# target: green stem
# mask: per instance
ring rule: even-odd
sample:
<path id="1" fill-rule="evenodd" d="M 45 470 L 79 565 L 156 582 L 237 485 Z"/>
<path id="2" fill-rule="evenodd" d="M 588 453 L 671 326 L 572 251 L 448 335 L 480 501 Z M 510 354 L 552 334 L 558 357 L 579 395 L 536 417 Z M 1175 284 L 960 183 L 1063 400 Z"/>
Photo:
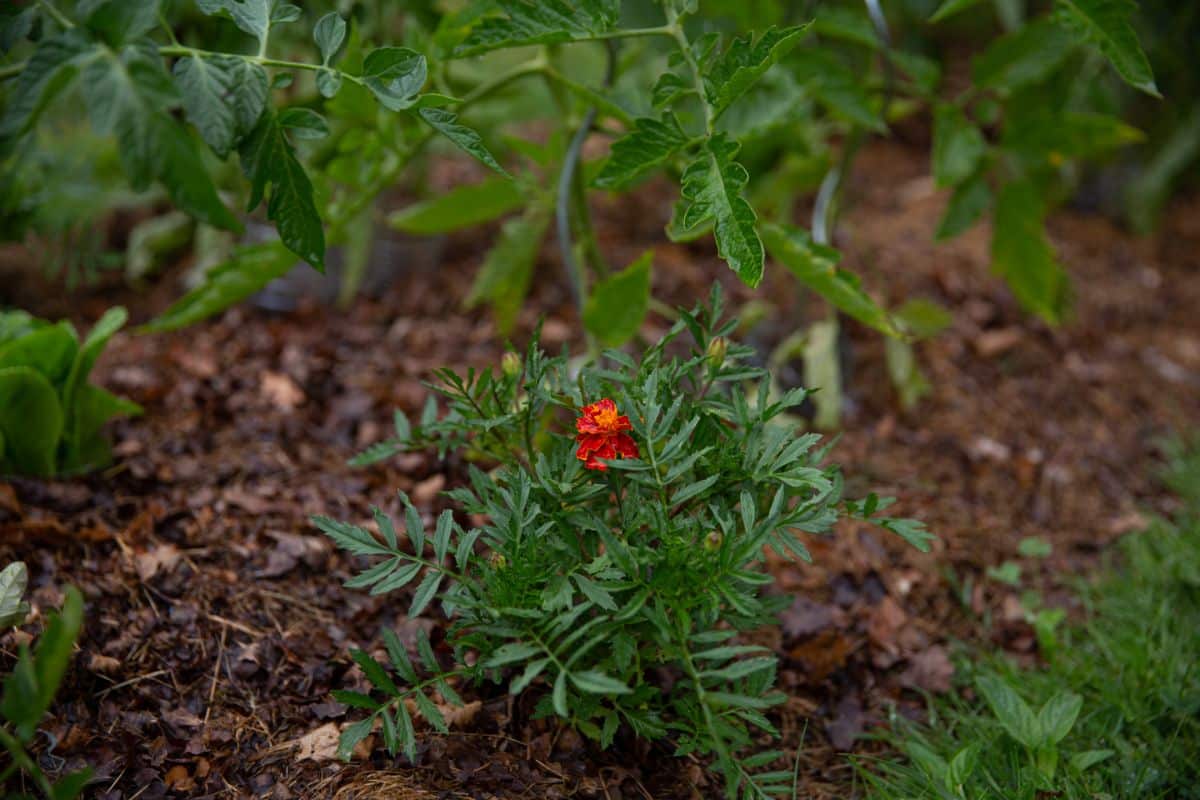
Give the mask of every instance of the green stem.
<path id="1" fill-rule="evenodd" d="M 691 45 L 679 21 L 677 14 L 668 6 L 668 24 L 667 29 L 670 35 L 676 42 L 679 50 L 692 75 L 693 83 L 703 109 L 705 120 L 705 131 L 707 135 L 711 136 L 714 130 L 715 120 L 712 107 L 707 101 L 703 78 L 703 73 L 691 50 Z"/>
<path id="2" fill-rule="evenodd" d="M 15 77 L 23 71 L 27 65 L 27 61 L 22 61 L 0 67 L 0 81 Z"/>
<path id="3" fill-rule="evenodd" d="M 11 734 L 7 727 L 0 727 L 0 743 L 11 755 L 15 764 L 32 778 L 34 782 L 47 798 L 54 798 L 54 789 L 49 779 L 28 754 L 19 740 Z"/>
<path id="4" fill-rule="evenodd" d="M 317 64 L 267 58 L 261 55 L 254 56 L 241 54 L 231 54 L 236 57 L 252 63 L 275 68 L 315 71 L 332 68 Z M 211 51 L 175 44 L 176 45 L 159 46 L 158 51 L 161 56 L 190 56 L 205 58 L 231 55 L 222 53 L 215 53 Z M 365 81 L 361 77 L 339 71 L 344 79 L 360 85 L 365 85 Z"/>
<path id="5" fill-rule="evenodd" d="M 74 23 L 57 9 L 50 0 L 37 0 L 37 4 L 41 7 L 62 27 L 69 30 L 75 27 Z"/>

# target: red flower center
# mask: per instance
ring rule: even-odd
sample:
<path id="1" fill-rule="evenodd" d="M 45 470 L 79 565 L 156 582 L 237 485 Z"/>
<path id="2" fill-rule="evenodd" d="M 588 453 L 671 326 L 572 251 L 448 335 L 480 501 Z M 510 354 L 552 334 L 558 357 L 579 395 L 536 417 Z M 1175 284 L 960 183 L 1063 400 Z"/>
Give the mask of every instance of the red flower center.
<path id="1" fill-rule="evenodd" d="M 585 463 L 585 468 L 603 471 L 608 468 L 601 459 L 610 460 L 622 457 L 637 458 L 639 453 L 636 443 L 625 431 L 632 430 L 628 416 L 620 415 L 613 400 L 605 398 L 583 408 L 576 422 L 578 447 L 576 457 Z"/>

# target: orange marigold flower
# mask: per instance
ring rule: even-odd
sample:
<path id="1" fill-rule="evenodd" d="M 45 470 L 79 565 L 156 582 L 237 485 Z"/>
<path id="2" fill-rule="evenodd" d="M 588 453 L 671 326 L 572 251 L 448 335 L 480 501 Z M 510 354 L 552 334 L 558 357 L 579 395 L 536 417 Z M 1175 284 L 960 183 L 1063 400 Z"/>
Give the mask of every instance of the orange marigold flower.
<path id="1" fill-rule="evenodd" d="M 628 416 L 620 415 L 613 400 L 605 398 L 583 408 L 576 422 L 578 447 L 576 455 L 579 460 L 584 461 L 587 469 L 604 471 L 608 468 L 600 459 L 612 460 L 621 457 L 635 458 L 639 456 L 637 445 L 625 431 L 632 430 Z"/>

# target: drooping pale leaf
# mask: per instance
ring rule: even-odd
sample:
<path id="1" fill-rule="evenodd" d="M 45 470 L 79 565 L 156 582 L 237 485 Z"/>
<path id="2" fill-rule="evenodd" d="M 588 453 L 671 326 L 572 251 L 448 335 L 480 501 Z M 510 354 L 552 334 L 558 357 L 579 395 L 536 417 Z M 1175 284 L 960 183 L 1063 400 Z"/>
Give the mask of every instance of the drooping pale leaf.
<path id="1" fill-rule="evenodd" d="M 583 312 L 583 322 L 588 331 L 605 347 L 619 347 L 632 338 L 641 326 L 647 312 L 650 294 L 653 252 L 647 251 L 624 270 L 601 281 L 592 288 Z"/>
<path id="2" fill-rule="evenodd" d="M 524 204 L 524 195 L 512 180 L 497 177 L 485 180 L 480 183 L 456 187 L 448 192 L 435 195 L 425 200 L 411 204 L 389 216 L 388 224 L 397 230 L 416 235 L 434 235 L 470 227 L 495 219 L 519 208 Z"/>
<path id="3" fill-rule="evenodd" d="M 253 211 L 261 201 L 269 183 L 271 187 L 267 210 L 268 218 L 275 223 L 282 241 L 293 252 L 320 270 L 324 269 L 325 238 L 322 222 L 314 201 L 312 184 L 285 136 L 278 116 L 269 110 L 262 114 L 257 125 L 238 147 L 244 173 L 252 185 L 247 211 Z"/>
<path id="4" fill-rule="evenodd" d="M 1109 61 L 1117 72 L 1128 84 L 1155 97 L 1159 95 L 1150 64 L 1140 45 L 1132 24 L 1132 18 L 1138 7 L 1132 0 L 1056 0 L 1055 19 L 1078 36 L 1097 47 Z"/>
<path id="5" fill-rule="evenodd" d="M 762 244 L 755 229 L 756 214 L 742 195 L 748 179 L 748 172 L 734 160 L 739 145 L 720 132 L 707 140 L 697 157 L 685 170 L 681 179 L 681 200 L 676 212 L 682 229 L 694 228 L 707 220 L 712 220 L 719 255 L 749 287 L 757 286 L 763 274 L 764 253 Z"/>
<path id="6" fill-rule="evenodd" d="M 176 206 L 204 223 L 231 230 L 240 230 L 240 224 L 220 201 L 211 178 L 187 132 L 166 110 L 179 102 L 178 93 L 154 47 L 136 43 L 117 52 L 105 49 L 89 61 L 82 74 L 85 101 L 94 128 L 101 134 L 115 134 L 123 167 L 134 188 L 145 188 L 153 179 L 162 182 Z"/>
<path id="7" fill-rule="evenodd" d="M 721 114 L 773 65 L 789 52 L 807 29 L 807 24 L 784 28 L 770 28 L 755 40 L 750 34 L 734 40 L 726 50 L 707 69 L 704 76 L 705 92 L 715 118 Z"/>
<path id="8" fill-rule="evenodd" d="M 1071 53 L 1072 37 L 1058 25 L 1049 20 L 1043 19 L 1026 25 L 1013 33 L 998 38 L 980 55 L 972 61 L 972 76 L 975 84 L 981 88 L 1013 90 L 1027 84 L 1041 80 L 1059 67 Z"/>
<path id="9" fill-rule="evenodd" d="M 550 220 L 550 213 L 545 204 L 539 202 L 529 206 L 523 215 L 505 223 L 496 242 L 488 254 L 477 276 L 467 300 L 469 308 L 485 301 L 491 305 L 499 330 L 503 333 L 511 329 L 532 280 L 534 263 Z"/>
<path id="10" fill-rule="evenodd" d="M 269 90 L 267 73 L 261 66 L 233 56 L 218 55 L 202 58 L 193 55 L 182 58 L 174 65 L 174 78 L 180 92 L 188 121 L 196 127 L 202 138 L 221 159 L 227 157 L 241 139 L 253 129 L 265 108 Z"/>
<path id="11" fill-rule="evenodd" d="M 3 451 L 0 455 L 0 473 L 9 472 L 39 476 L 53 475 L 56 467 L 56 452 L 63 430 L 64 418 L 58 395 L 47 379 L 31 367 L 0 368 L 0 436 L 3 440 Z"/>
<path id="12" fill-rule="evenodd" d="M 417 111 L 421 119 L 464 151 L 499 174 L 508 176 L 507 172 L 500 165 L 484 144 L 479 134 L 471 128 L 458 123 L 456 114 L 441 108 L 431 107 L 422 107 Z"/>
<path id="13" fill-rule="evenodd" d="M 611 29 L 619 19 L 620 7 L 619 0 L 498 0 L 497 5 L 502 15 L 485 17 L 473 26 L 464 40 L 453 49 L 453 56 L 458 57 L 477 54 L 491 50 L 535 44 L 550 44 L 592 38 Z"/>
<path id="14" fill-rule="evenodd" d="M 1053 162 L 1066 158 L 1091 158 L 1120 147 L 1141 141 L 1144 137 L 1142 132 L 1113 116 L 1086 112 L 1040 109 L 1035 114 L 1022 115 L 1006 124 L 1002 141 L 1005 148 L 1029 157 L 1049 159 Z"/>
<path id="15" fill-rule="evenodd" d="M 929 22 L 936 23 L 960 12 L 968 9 L 979 3 L 981 0 L 944 0 L 930 17 Z"/>
<path id="16" fill-rule="evenodd" d="M 1066 274 L 1057 261 L 1044 227 L 1045 203 L 1037 189 L 1028 180 L 1008 183 L 1001 189 L 995 208 L 991 253 L 993 270 L 1004 278 L 1022 306 L 1052 323 L 1059 322 L 1067 305 L 1069 282 Z"/>
<path id="17" fill-rule="evenodd" d="M 979 173 L 957 186 L 951 197 L 938 228 L 935 238 L 940 242 L 958 235 L 973 225 L 982 215 L 992 203 L 992 193 L 984 175 Z"/>
<path id="18" fill-rule="evenodd" d="M 622 190 L 649 171 L 662 164 L 688 142 L 689 138 L 681 127 L 677 118 L 673 113 L 665 113 L 659 121 L 652 118 L 638 118 L 634 128 L 612 144 L 611 153 L 601 170 L 592 182 L 598 188 Z"/>
<path id="19" fill-rule="evenodd" d="M 976 170 L 987 149 L 986 141 L 978 128 L 968 120 L 961 109 L 954 105 L 942 104 L 935 109 L 932 163 L 936 184 L 940 187 L 954 186 L 970 177 Z"/>
<path id="20" fill-rule="evenodd" d="M 857 276 L 839 267 L 841 255 L 837 250 L 813 241 L 811 234 L 804 230 L 767 223 L 762 228 L 763 239 L 772 256 L 782 264 L 805 285 L 812 289 L 840 310 L 863 323 L 891 337 L 899 337 L 903 335 L 887 311 L 863 291 Z"/>
<path id="21" fill-rule="evenodd" d="M 140 329 L 146 332 L 161 332 L 181 328 L 213 315 L 241 301 L 261 289 L 272 280 L 283 275 L 297 263 L 295 255 L 278 240 L 241 247 L 225 263 L 210 270 L 203 283 L 190 291 L 159 316 Z"/>
<path id="22" fill-rule="evenodd" d="M 13 562 L 0 572 L 0 630 L 5 630 L 24 621 L 29 612 L 29 606 L 24 600 L 24 594 L 27 586 L 28 576 L 26 565 L 22 562 Z M 3 460 L 0 455 L 0 464 Z"/>
<path id="23" fill-rule="evenodd" d="M 329 65 L 344 41 L 347 27 L 345 22 L 340 15 L 335 12 L 330 12 L 320 18 L 314 27 L 313 38 L 321 52 L 323 65 Z"/>
<path id="24" fill-rule="evenodd" d="M 372 51 L 364 58 L 362 77 L 366 84 L 384 106 L 393 111 L 408 109 L 416 104 L 417 98 L 427 79 L 427 62 L 423 55 L 411 49 L 403 47 L 383 47 Z"/>
<path id="25" fill-rule="evenodd" d="M 296 138 L 309 140 L 325 138 L 330 132 L 329 126 L 323 116 L 309 108 L 299 107 L 294 107 L 280 111 L 278 117 L 279 125 L 293 134 Z"/>

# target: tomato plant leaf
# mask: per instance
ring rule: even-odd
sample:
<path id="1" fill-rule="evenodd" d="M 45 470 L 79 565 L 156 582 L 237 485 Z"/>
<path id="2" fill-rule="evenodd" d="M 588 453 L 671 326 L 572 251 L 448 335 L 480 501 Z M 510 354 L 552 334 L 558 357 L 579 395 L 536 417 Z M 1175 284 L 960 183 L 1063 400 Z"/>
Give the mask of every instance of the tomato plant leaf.
<path id="1" fill-rule="evenodd" d="M 1012 90 L 1043 79 L 1060 66 L 1071 53 L 1072 36 L 1050 20 L 1044 19 L 1028 24 L 1016 31 L 996 39 L 972 64 L 972 77 L 978 88 Z"/>
<path id="2" fill-rule="evenodd" d="M 954 190 L 935 235 L 936 240 L 943 241 L 955 237 L 969 228 L 977 221 L 992 203 L 992 193 L 984 175 L 979 173 L 958 185 Z"/>
<path id="3" fill-rule="evenodd" d="M 77 73 L 80 61 L 95 57 L 96 51 L 89 41 L 77 30 L 48 37 L 39 43 L 16 80 L 13 88 L 6 99 L 6 107 L 0 118 L 0 152 L 6 152 L 12 140 L 25 134 L 36 122 L 42 111 L 71 81 Z"/>
<path id="4" fill-rule="evenodd" d="M 507 172 L 500 165 L 484 144 L 479 134 L 472 129 L 457 122 L 457 115 L 444 109 L 443 108 L 420 108 L 417 113 L 429 125 L 470 155 L 499 174 L 508 176 Z"/>
<path id="5" fill-rule="evenodd" d="M 320 270 L 324 269 L 325 238 L 321 219 L 315 205 L 312 185 L 286 137 L 278 115 L 268 110 L 238 148 L 243 170 L 251 185 L 251 194 L 246 211 L 253 211 L 262 200 L 267 184 L 272 184 L 267 210 L 268 218 L 275 222 L 281 239 L 288 248 Z"/>
<path id="6" fill-rule="evenodd" d="M 283 3 L 276 0 L 196 0 L 197 5 L 204 14 L 230 17 L 239 29 L 255 37 L 258 41 L 260 49 L 264 49 L 273 25 L 298 19 L 300 15 L 300 9 L 289 3 Z"/>
<path id="7" fill-rule="evenodd" d="M 620 7 L 619 0 L 545 0 L 537 2 L 530 0 L 498 0 L 497 5 L 504 16 L 488 16 L 472 27 L 466 38 L 452 50 L 455 57 L 473 55 L 491 50 L 536 44 L 550 44 L 592 38 L 611 29 L 619 19 Z"/>
<path id="8" fill-rule="evenodd" d="M 961 109 L 954 105 L 944 104 L 936 108 L 934 117 L 933 160 L 933 172 L 936 184 L 940 187 L 954 186 L 970 177 L 975 171 L 986 152 L 987 144 L 980 130 L 969 121 Z"/>
<path id="9" fill-rule="evenodd" d="M 1000 191 L 994 215 L 994 227 L 991 251 L 994 271 L 1006 280 L 1017 299 L 1023 307 L 1052 323 L 1060 322 L 1068 300 L 1068 277 L 1056 259 L 1044 227 L 1045 203 L 1041 195 L 1030 181 L 1017 181 L 1005 185 Z"/>
<path id="10" fill-rule="evenodd" d="M 835 113 L 860 126 L 877 133 L 885 133 L 887 127 L 866 89 L 856 75 L 834 55 L 824 48 L 809 47 L 792 54 L 788 61 L 797 78 L 817 101 Z"/>
<path id="11" fill-rule="evenodd" d="M 181 95 L 187 119 L 197 130 L 202 138 L 219 157 L 226 158 L 242 138 L 253 129 L 266 106 L 269 91 L 266 71 L 260 66 L 237 57 L 220 55 L 204 58 L 193 55 L 179 59 L 174 66 L 174 78 Z"/>
<path id="12" fill-rule="evenodd" d="M 1055 19 L 1085 41 L 1096 46 L 1128 84 L 1152 96 L 1160 97 L 1149 62 L 1139 43 L 1130 19 L 1138 6 L 1129 0 L 1056 0 Z"/>
<path id="13" fill-rule="evenodd" d="M 301 107 L 293 107 L 281 111 L 278 116 L 279 124 L 282 128 L 288 129 L 297 139 L 319 139 L 327 137 L 330 132 L 328 124 L 323 116 L 309 108 Z"/>
<path id="14" fill-rule="evenodd" d="M 625 269 L 597 283 L 592 289 L 583 312 L 583 324 L 601 344 L 607 347 L 619 347 L 632 338 L 641 326 L 647 312 L 651 287 L 651 270 L 653 255 L 652 251 L 647 251 Z"/>
<path id="15" fill-rule="evenodd" d="M 613 143 L 610 156 L 593 181 L 593 185 L 599 188 L 620 190 L 627 187 L 639 177 L 664 162 L 689 142 L 689 138 L 683 130 L 674 114 L 665 113 L 660 121 L 649 117 L 636 119 L 634 129 Z"/>
<path id="16" fill-rule="evenodd" d="M 428 69 L 425 57 L 412 49 L 403 47 L 383 47 L 372 51 L 364 58 L 362 79 L 384 106 L 393 111 L 405 110 L 415 105 L 419 94 L 428 77 Z"/>
<path id="17" fill-rule="evenodd" d="M 784 28 L 770 28 L 755 39 L 752 35 L 734 39 L 726 51 L 715 59 L 704 75 L 705 94 L 712 109 L 714 119 L 720 116 L 734 100 L 740 97 L 771 67 L 790 51 L 807 29 L 808 24 Z"/>
<path id="18" fill-rule="evenodd" d="M 902 337 L 903 333 L 896 325 L 887 310 L 878 304 L 862 289 L 857 276 L 839 267 L 841 255 L 837 250 L 813 241 L 811 234 L 801 229 L 768 223 L 762 227 L 763 239 L 772 256 L 781 263 L 806 286 L 815 291 L 841 311 L 863 323 L 891 337 Z"/>
<path id="19" fill-rule="evenodd" d="M 99 0 L 99 2 L 90 2 L 80 3 L 76 11 L 81 17 L 82 24 L 113 47 L 120 47 L 143 36 L 158 25 L 159 0 Z"/>
<path id="20" fill-rule="evenodd" d="M 462 229 L 495 219 L 519 208 L 524 204 L 524 195 L 514 181 L 496 176 L 480 183 L 455 187 L 449 191 L 409 205 L 388 217 L 388 224 L 395 229 L 414 235 L 434 235 Z"/>
<path id="21" fill-rule="evenodd" d="M 706 141 L 700 153 L 685 170 L 681 179 L 681 200 L 676 212 L 681 229 L 693 229 L 708 219 L 712 220 L 719 255 L 748 286 L 756 287 L 762 278 L 764 258 L 763 246 L 755 229 L 756 214 L 741 194 L 748 180 L 748 174 L 743 166 L 733 160 L 738 150 L 738 144 L 719 132 Z"/>

